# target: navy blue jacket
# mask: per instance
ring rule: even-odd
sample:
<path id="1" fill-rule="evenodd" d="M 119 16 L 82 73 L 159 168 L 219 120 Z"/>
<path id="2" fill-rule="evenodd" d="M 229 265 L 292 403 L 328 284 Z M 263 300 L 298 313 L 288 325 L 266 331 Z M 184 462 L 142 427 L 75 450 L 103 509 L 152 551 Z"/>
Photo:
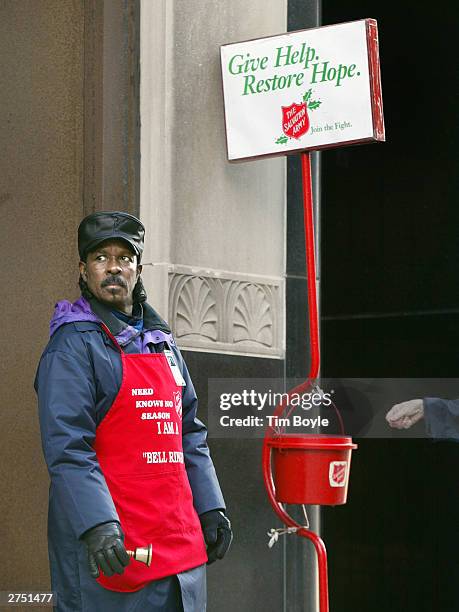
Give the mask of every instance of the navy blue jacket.
<path id="1" fill-rule="evenodd" d="M 428 397 L 423 399 L 424 407 L 424 416 L 428 435 L 436 439 L 445 439 L 459 441 L 459 399 L 452 400 L 446 399 Z"/>
<path id="2" fill-rule="evenodd" d="M 182 396 L 183 420 L 183 445 L 185 465 L 192 491 L 195 508 L 198 514 L 214 509 L 224 509 L 224 502 L 207 445 L 207 432 L 204 424 L 196 417 L 197 397 L 186 366 L 167 325 L 147 303 L 143 308 L 144 330 L 140 332 L 120 320 L 98 301 L 81 299 L 73 304 L 62 302 L 58 304 L 51 326 L 52 335 L 40 361 L 35 382 L 38 399 L 43 451 L 51 479 L 49 509 L 48 537 L 53 586 L 71 598 L 76 596 L 74 590 L 84 588 L 79 576 L 87 576 L 86 552 L 79 539 L 84 532 L 98 524 L 118 519 L 117 513 L 93 448 L 97 427 L 109 410 L 120 388 L 122 376 L 121 356 L 99 323 L 105 323 L 126 353 L 159 352 L 167 344 L 174 353 L 186 383 Z"/>

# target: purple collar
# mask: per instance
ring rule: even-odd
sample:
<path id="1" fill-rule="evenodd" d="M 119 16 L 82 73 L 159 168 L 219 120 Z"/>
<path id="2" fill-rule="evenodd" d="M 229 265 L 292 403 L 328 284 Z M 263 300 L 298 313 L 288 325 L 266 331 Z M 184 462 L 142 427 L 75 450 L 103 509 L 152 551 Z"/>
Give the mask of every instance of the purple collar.
<path id="1" fill-rule="evenodd" d="M 55 306 L 54 312 L 50 322 L 50 336 L 52 336 L 58 328 L 67 323 L 86 321 L 100 323 L 100 319 L 93 313 L 88 302 L 84 297 L 81 297 L 73 303 L 66 300 L 59 301 Z"/>
<path id="2" fill-rule="evenodd" d="M 58 328 L 67 323 L 88 321 L 89 322 L 102 323 L 101 319 L 94 314 L 89 303 L 84 297 L 81 297 L 73 303 L 64 300 L 57 303 L 50 323 L 50 336 L 54 335 Z M 147 330 L 143 333 L 138 331 L 133 326 L 126 325 L 120 333 L 114 336 L 121 347 L 126 345 L 138 336 L 141 336 L 141 353 L 149 352 L 147 344 L 151 343 L 156 344 L 166 342 L 170 345 L 174 345 L 173 336 L 160 330 Z"/>

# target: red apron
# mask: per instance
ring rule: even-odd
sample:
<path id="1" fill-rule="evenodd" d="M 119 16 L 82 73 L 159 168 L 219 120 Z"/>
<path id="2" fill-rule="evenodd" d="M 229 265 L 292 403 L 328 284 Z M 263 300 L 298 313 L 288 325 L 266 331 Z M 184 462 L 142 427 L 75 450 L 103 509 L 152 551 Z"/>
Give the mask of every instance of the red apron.
<path id="1" fill-rule="evenodd" d="M 181 403 L 182 389 L 177 385 L 164 353 L 140 354 L 124 354 L 112 334 L 103 326 L 120 352 L 122 361 L 122 383 L 115 401 L 96 430 L 95 451 L 117 511 L 125 537 L 125 547 L 130 550 L 152 543 L 152 558 L 151 567 L 132 559 L 122 575 L 100 576 L 97 582 L 107 589 L 126 592 L 138 590 L 150 582 L 201 565 L 207 561 L 206 549 L 198 516 L 194 508 L 192 494 L 184 464 L 182 441 Z"/>

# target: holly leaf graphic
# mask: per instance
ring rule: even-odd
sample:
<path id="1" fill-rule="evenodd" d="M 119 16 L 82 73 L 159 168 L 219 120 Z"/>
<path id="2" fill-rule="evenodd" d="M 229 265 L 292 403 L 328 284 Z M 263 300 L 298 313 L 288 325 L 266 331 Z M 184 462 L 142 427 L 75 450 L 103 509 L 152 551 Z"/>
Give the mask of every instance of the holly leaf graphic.
<path id="1" fill-rule="evenodd" d="M 310 102 L 309 101 L 308 107 L 310 110 L 314 110 L 318 108 L 321 104 L 321 101 L 317 100 L 315 100 Z"/>
<path id="2" fill-rule="evenodd" d="M 284 144 L 288 142 L 288 137 L 284 135 L 282 135 L 274 142 L 277 144 Z"/>
<path id="3" fill-rule="evenodd" d="M 312 89 L 309 89 L 303 96 L 303 101 L 307 102 L 310 98 L 312 94 Z"/>

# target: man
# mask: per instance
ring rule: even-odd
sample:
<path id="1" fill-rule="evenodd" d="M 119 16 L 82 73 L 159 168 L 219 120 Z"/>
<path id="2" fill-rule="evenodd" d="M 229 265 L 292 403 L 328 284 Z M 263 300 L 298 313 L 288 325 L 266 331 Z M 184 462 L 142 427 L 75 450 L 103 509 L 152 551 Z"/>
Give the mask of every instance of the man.
<path id="1" fill-rule="evenodd" d="M 78 230 L 79 265 L 82 296 L 74 303 L 58 302 L 50 326 L 51 338 L 40 360 L 35 383 L 38 398 L 43 450 L 51 477 L 48 534 L 52 587 L 57 594 L 58 612 L 161 611 L 203 612 L 206 608 L 205 565 L 223 557 L 230 545 L 232 534 L 223 499 L 207 446 L 205 426 L 196 418 L 197 398 L 185 364 L 167 325 L 145 300 L 140 263 L 144 242 L 144 227 L 136 217 L 122 212 L 97 212 L 83 219 Z M 152 544 L 151 566 L 130 558 L 126 551 Z"/>

